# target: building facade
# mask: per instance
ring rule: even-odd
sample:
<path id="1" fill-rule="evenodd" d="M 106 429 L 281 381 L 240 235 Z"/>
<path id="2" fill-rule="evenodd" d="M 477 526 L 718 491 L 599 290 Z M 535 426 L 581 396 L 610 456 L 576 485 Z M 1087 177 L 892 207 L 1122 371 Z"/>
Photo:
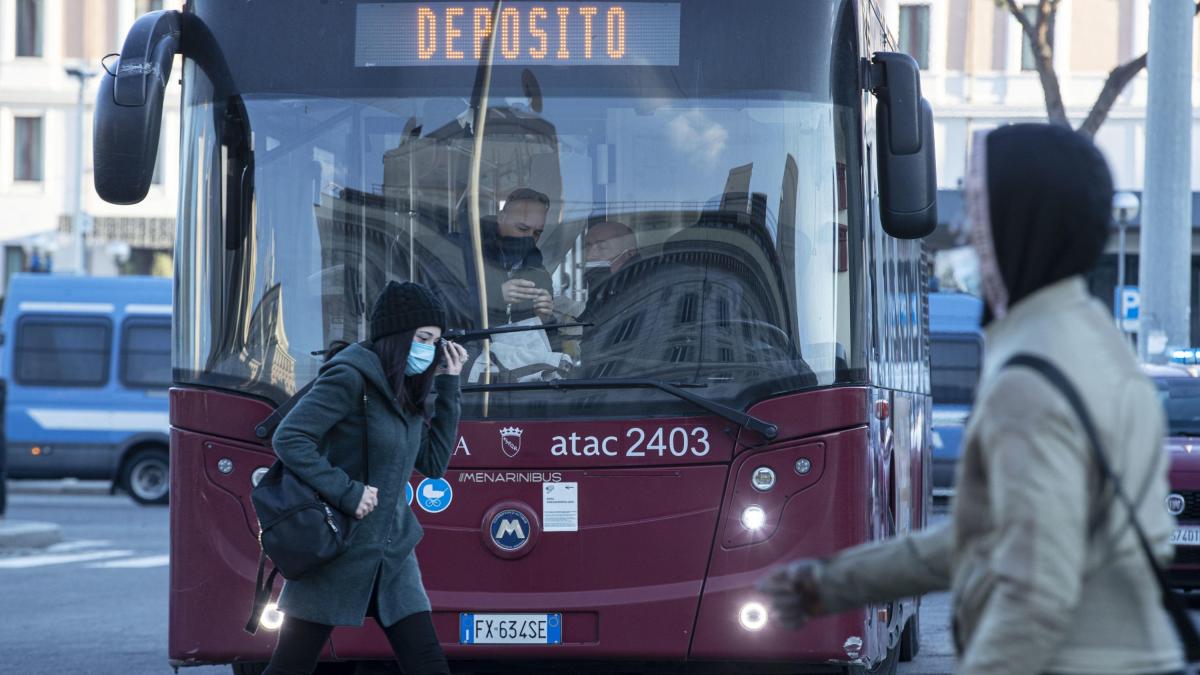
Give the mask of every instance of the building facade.
<path id="1" fill-rule="evenodd" d="M 163 133 L 153 185 L 145 201 L 133 206 L 115 206 L 102 201 L 94 190 L 91 153 L 92 117 L 99 77 L 82 78 L 68 74 L 68 69 L 100 73 L 104 56 L 118 52 L 133 21 L 145 12 L 182 5 L 181 0 L 0 0 L 0 233 L 2 280 L 19 271 L 78 272 L 78 255 L 73 232 L 77 187 L 80 183 L 85 273 L 103 275 L 125 273 L 170 275 L 178 176 L 179 99 L 178 70 L 174 71 L 164 107 Z M 84 79 L 82 162 L 77 162 L 80 124 L 80 79 Z"/>
<path id="2" fill-rule="evenodd" d="M 943 252 L 963 243 L 963 186 L 972 133 L 1015 122 L 1044 122 L 1047 118 L 1044 92 L 1033 62 L 1030 46 L 1016 18 L 994 0 L 892 0 L 885 6 L 901 49 L 913 55 L 922 68 L 922 91 L 934 108 L 939 184 L 939 229 L 929 242 L 937 251 L 944 281 L 954 255 Z M 1068 117 L 1076 128 L 1086 118 L 1112 69 L 1147 52 L 1151 0 L 1060 0 L 1052 29 L 1054 64 Z M 1144 182 L 1147 75 L 1144 69 L 1121 93 L 1094 139 L 1110 164 L 1116 189 L 1140 195 Z M 1192 187 L 1193 191 L 1192 230 L 1200 234 L 1200 108 L 1200 31 L 1196 31 L 1192 57 L 1193 77 Z M 1113 237 L 1107 256 L 1089 281 L 1096 296 L 1112 303 L 1117 282 L 1117 237 Z M 1126 284 L 1137 286 L 1139 216 L 1128 222 Z M 1200 262 L 1192 262 L 1193 339 L 1200 339 Z M 1031 18 L 1036 14 L 1036 3 L 1027 0 L 1021 4 Z M 1193 235 L 1193 253 L 1200 253 L 1200 237 Z"/>

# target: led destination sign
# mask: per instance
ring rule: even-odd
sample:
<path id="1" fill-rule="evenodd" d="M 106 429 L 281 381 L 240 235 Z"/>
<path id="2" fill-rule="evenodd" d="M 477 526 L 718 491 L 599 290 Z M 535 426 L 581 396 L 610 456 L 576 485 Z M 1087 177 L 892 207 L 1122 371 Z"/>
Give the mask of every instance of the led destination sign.
<path id="1" fill-rule="evenodd" d="M 499 14 L 493 17 L 493 2 L 370 3 L 357 6 L 356 63 L 357 67 L 474 66 L 485 59 L 489 36 L 494 40 L 492 59 L 496 65 L 590 65 L 677 66 L 679 58 L 679 4 L 626 2 L 520 2 L 502 2 Z"/>

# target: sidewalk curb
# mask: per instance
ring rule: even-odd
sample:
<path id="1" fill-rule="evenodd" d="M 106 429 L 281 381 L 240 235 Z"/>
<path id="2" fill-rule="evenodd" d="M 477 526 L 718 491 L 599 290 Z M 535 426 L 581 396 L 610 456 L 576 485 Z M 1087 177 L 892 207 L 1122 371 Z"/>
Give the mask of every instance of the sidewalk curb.
<path id="1" fill-rule="evenodd" d="M 0 519 L 0 551 L 10 549 L 45 548 L 62 540 L 61 529 L 58 524 L 40 522 Z"/>

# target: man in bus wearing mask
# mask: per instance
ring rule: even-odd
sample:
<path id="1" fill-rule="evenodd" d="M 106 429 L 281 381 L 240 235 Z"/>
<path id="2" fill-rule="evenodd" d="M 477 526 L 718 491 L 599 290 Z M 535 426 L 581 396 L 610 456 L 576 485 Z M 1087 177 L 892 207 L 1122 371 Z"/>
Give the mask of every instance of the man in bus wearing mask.
<path id="1" fill-rule="evenodd" d="M 632 229 L 619 221 L 601 220 L 590 225 L 584 235 L 584 274 L 582 283 L 587 292 L 587 302 L 581 302 L 562 296 L 556 299 L 555 308 L 557 312 L 571 319 L 584 316 L 593 316 L 600 302 L 602 289 L 609 279 L 639 259 L 637 238 Z"/>
<path id="2" fill-rule="evenodd" d="M 545 270 L 537 242 L 545 228 L 551 200 L 546 195 L 528 188 L 519 188 L 509 195 L 496 218 L 485 218 L 481 224 L 482 248 L 488 295 L 489 325 L 495 326 L 523 321 L 536 316 L 547 322 L 553 318 L 552 284 L 549 273 Z M 468 269 L 474 270 L 473 263 L 468 265 Z"/>
<path id="3" fill-rule="evenodd" d="M 585 283 L 589 291 L 594 291 L 599 284 L 638 258 L 638 246 L 636 236 L 632 229 L 623 223 L 615 221 L 602 221 L 589 227 L 584 237 Z"/>

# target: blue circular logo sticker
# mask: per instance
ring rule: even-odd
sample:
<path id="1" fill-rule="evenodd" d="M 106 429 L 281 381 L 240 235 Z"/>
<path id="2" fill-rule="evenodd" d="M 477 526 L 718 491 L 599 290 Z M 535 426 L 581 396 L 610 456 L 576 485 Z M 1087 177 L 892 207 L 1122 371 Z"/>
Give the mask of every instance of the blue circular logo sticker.
<path id="1" fill-rule="evenodd" d="M 490 530 L 492 541 L 501 549 L 507 551 L 517 551 L 526 545 L 531 534 L 530 522 L 526 515 L 515 509 L 506 509 L 496 514 L 492 519 Z"/>
<path id="2" fill-rule="evenodd" d="M 416 501 L 423 510 L 430 513 L 440 513 L 449 507 L 453 498 L 453 492 L 451 484 L 446 480 L 438 478 L 425 478 L 418 486 L 416 493 Z"/>
<path id="3" fill-rule="evenodd" d="M 412 505 L 414 497 L 414 491 L 410 482 L 406 482 L 405 487 L 405 495 L 406 503 L 410 506 Z"/>

